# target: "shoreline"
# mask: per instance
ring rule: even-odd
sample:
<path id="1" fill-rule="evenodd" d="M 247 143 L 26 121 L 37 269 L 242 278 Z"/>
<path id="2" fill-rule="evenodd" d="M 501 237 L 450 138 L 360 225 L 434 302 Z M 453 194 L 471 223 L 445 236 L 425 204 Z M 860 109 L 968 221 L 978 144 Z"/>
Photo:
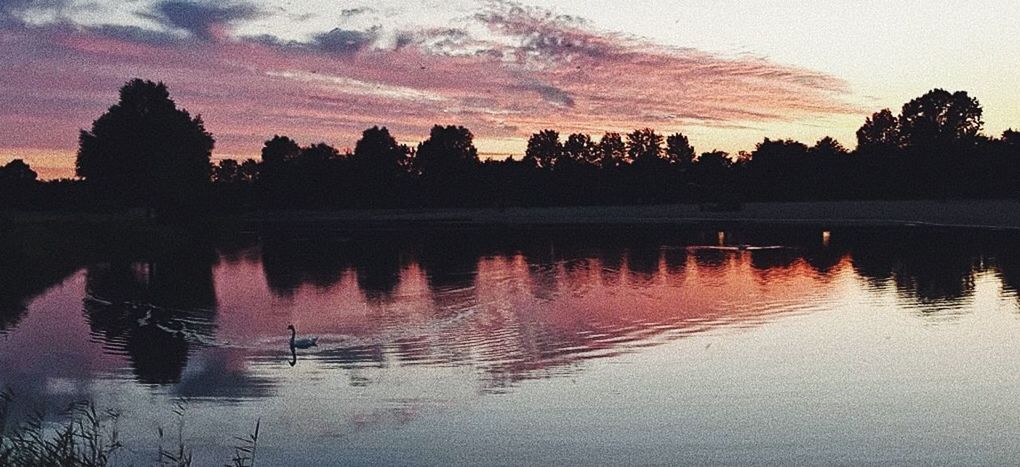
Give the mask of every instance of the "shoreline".
<path id="1" fill-rule="evenodd" d="M 238 226 L 295 227 L 340 226 L 356 229 L 391 228 L 422 226 L 436 227 L 619 226 L 678 226 L 753 225 L 857 227 L 917 227 L 1020 231 L 1020 200 L 964 200 L 942 201 L 912 201 L 752 202 L 735 211 L 703 211 L 695 204 L 604 206 L 481 208 L 375 209 L 264 211 L 210 216 L 199 222 L 218 227 Z M 100 213 L 51 211 L 0 211 L 0 221 L 15 225 L 73 224 L 136 226 L 160 226 L 137 212 Z"/>
<path id="2" fill-rule="evenodd" d="M 696 204 L 505 208 L 467 208 L 261 212 L 244 215 L 244 221 L 267 226 L 352 224 L 365 227 L 380 227 L 406 225 L 468 226 L 624 226 L 628 225 L 697 226 L 726 224 L 749 225 L 791 225 L 849 227 L 916 227 L 997 230 L 1020 230 L 1020 200 L 926 201 L 862 201 L 745 203 L 742 209 L 722 212 L 702 211 Z"/>

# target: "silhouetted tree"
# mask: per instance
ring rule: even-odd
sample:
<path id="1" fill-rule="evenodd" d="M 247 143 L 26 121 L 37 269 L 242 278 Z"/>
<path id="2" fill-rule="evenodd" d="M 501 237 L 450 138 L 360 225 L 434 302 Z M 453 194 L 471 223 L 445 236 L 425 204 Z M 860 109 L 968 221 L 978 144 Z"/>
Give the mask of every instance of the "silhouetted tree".
<path id="1" fill-rule="evenodd" d="M 257 182 L 260 176 L 260 171 L 258 163 L 253 159 L 249 158 L 242 162 L 238 170 L 239 182 L 251 184 Z"/>
<path id="2" fill-rule="evenodd" d="M 759 143 L 751 155 L 751 175 L 755 182 L 757 193 L 767 199 L 786 200 L 795 199 L 803 193 L 806 183 L 810 182 L 814 176 L 812 168 L 809 163 L 807 146 L 802 143 L 791 140 L 771 140 L 766 138 L 763 142 Z"/>
<path id="3" fill-rule="evenodd" d="M 921 148 L 931 148 L 936 146 L 963 143 L 972 143 L 980 132 L 983 124 L 982 118 L 982 108 L 976 99 L 972 98 L 964 91 L 950 93 L 942 89 L 935 89 L 918 98 L 913 99 L 904 105 L 899 120 L 900 132 L 906 145 Z"/>
<path id="4" fill-rule="evenodd" d="M 355 163 L 369 174 L 374 177 L 392 180 L 401 174 L 406 172 L 409 166 L 408 148 L 398 143 L 390 134 L 386 127 L 373 126 L 363 132 L 362 138 L 357 141 L 353 155 Z"/>
<path id="5" fill-rule="evenodd" d="M 663 137 L 650 128 L 635 130 L 627 135 L 627 146 L 628 154 L 636 164 L 655 164 L 661 161 L 661 157 L 663 153 Z"/>
<path id="6" fill-rule="evenodd" d="M 676 133 L 666 137 L 666 159 L 672 164 L 685 168 L 691 165 L 695 157 L 695 150 L 686 136 L 680 133 Z"/>
<path id="7" fill-rule="evenodd" d="M 317 169 L 324 168 L 325 165 L 340 158 L 340 151 L 336 148 L 324 142 L 320 142 L 303 148 L 298 156 L 293 162 L 304 169 Z"/>
<path id="8" fill-rule="evenodd" d="M 452 125 L 444 126 L 436 125 L 431 129 L 429 138 L 419 144 L 412 164 L 421 175 L 426 177 L 461 172 L 476 167 L 479 162 L 477 150 L 473 143 L 473 134 L 465 127 Z"/>
<path id="9" fill-rule="evenodd" d="M 120 101 L 92 123 L 92 130 L 80 132 L 76 169 L 77 174 L 98 191 L 130 203 L 139 202 L 158 209 L 163 213 L 197 207 L 210 180 L 210 157 L 214 144 L 213 136 L 206 131 L 200 117 L 192 118 L 186 110 L 177 108 L 164 84 L 134 78 L 120 89 Z"/>
<path id="10" fill-rule="evenodd" d="M 570 134 L 563 146 L 563 154 L 565 159 L 579 165 L 594 166 L 598 164 L 599 160 L 599 155 L 598 148 L 589 135 L 580 133 Z"/>
<path id="11" fill-rule="evenodd" d="M 604 169 L 619 167 L 629 163 L 628 155 L 626 150 L 627 148 L 620 134 L 613 132 L 606 132 L 599 141 L 598 148 L 600 155 L 600 166 Z"/>
<path id="12" fill-rule="evenodd" d="M 260 196 L 262 204 L 275 207 L 286 206 L 293 203 L 293 194 L 288 187 L 298 184 L 296 172 L 293 168 L 293 163 L 301 153 L 301 148 L 297 142 L 286 136 L 275 135 L 269 140 L 265 141 L 261 153 L 261 160 L 258 179 Z"/>
<path id="13" fill-rule="evenodd" d="M 425 195 L 419 202 L 447 205 L 474 205 L 478 199 L 470 193 L 481 189 L 477 181 L 469 175 L 480 166 L 477 150 L 473 143 L 473 135 L 467 128 L 460 126 L 441 126 L 437 125 L 432 128 L 428 139 L 419 144 L 411 165 L 421 177 L 420 181 Z"/>
<path id="14" fill-rule="evenodd" d="M 1006 129 L 1002 134 L 1001 140 L 1007 145 L 1012 146 L 1020 147 L 1020 131 L 1016 131 L 1012 129 Z"/>
<path id="15" fill-rule="evenodd" d="M 813 157 L 820 158 L 827 161 L 834 160 L 849 154 L 846 148 L 841 145 L 838 141 L 833 138 L 826 136 L 816 142 L 808 151 Z"/>
<path id="16" fill-rule="evenodd" d="M 879 112 L 875 113 L 865 121 L 864 125 L 856 132 L 859 150 L 866 150 L 876 148 L 895 148 L 900 146 L 901 140 L 899 129 L 899 122 L 889 109 L 884 109 Z"/>
<path id="17" fill-rule="evenodd" d="M 400 144 L 392 137 L 387 128 L 377 126 L 364 130 L 361 139 L 357 141 L 352 158 L 354 171 L 349 181 L 351 197 L 357 199 L 356 204 L 363 206 L 391 206 L 397 203 L 403 187 L 403 181 L 410 168 L 409 147 Z"/>
<path id="18" fill-rule="evenodd" d="M 301 151 L 300 146 L 293 140 L 286 136 L 274 135 L 271 139 L 266 141 L 261 152 L 261 156 L 263 164 L 270 166 L 280 165 L 297 158 Z"/>
<path id="19" fill-rule="evenodd" d="M 21 159 L 15 159 L 0 167 L 0 183 L 19 183 L 19 184 L 35 182 L 38 176 L 36 172 L 27 164 Z"/>
<path id="20" fill-rule="evenodd" d="M 15 159 L 0 168 L 0 208 L 29 208 L 37 195 L 37 174 L 22 159 Z M 0 234 L 2 234 L 3 224 L 0 218 Z"/>
<path id="21" fill-rule="evenodd" d="M 558 162 L 563 152 L 563 147 L 559 140 L 559 134 L 556 130 L 546 129 L 532 135 L 528 140 L 524 160 L 538 168 L 547 170 L 553 168 Z"/>
<path id="22" fill-rule="evenodd" d="M 702 153 L 698 158 L 694 164 L 694 168 L 697 178 L 702 185 L 717 186 L 721 185 L 725 180 L 733 162 L 728 153 L 716 150 L 716 151 Z"/>
<path id="23" fill-rule="evenodd" d="M 236 160 L 230 159 L 221 160 L 213 169 L 212 174 L 212 179 L 214 183 L 227 184 L 232 184 L 237 183 L 239 176 L 240 166 Z"/>

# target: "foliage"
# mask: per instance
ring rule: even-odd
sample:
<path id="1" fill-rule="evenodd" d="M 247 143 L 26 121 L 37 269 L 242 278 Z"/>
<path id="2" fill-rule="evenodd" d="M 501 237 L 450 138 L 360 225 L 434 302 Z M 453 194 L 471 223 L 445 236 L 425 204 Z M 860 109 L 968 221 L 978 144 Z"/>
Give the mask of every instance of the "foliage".
<path id="1" fill-rule="evenodd" d="M 556 130 L 546 129 L 532 135 L 527 142 L 527 148 L 524 157 L 524 161 L 540 169 L 552 169 L 558 162 L 563 152 L 563 147 L 559 140 L 559 134 Z"/>
<path id="2" fill-rule="evenodd" d="M 201 121 L 176 108 L 164 85 L 134 79 L 121 90 L 121 101 L 94 123 L 92 132 L 83 132 L 78 164 L 85 181 L 35 182 L 33 170 L 18 160 L 0 168 L 0 192 L 9 207 L 110 206 L 108 195 L 155 204 L 184 206 L 187 198 L 227 213 L 253 209 L 553 205 L 700 202 L 719 198 L 753 200 L 885 199 L 967 197 L 1020 197 L 1020 133 L 1008 129 L 998 138 L 982 135 L 981 104 L 965 92 L 935 89 L 904 104 L 898 116 L 887 108 L 870 115 L 856 133 L 858 146 L 853 152 L 829 136 L 809 146 L 794 140 L 765 139 L 751 151 L 731 155 L 715 150 L 698 156 L 685 134 L 676 131 L 665 138 L 650 127 L 626 133 L 607 132 L 596 141 L 586 133 L 571 133 L 562 142 L 559 130 L 545 129 L 531 135 L 522 159 L 480 161 L 471 131 L 460 125 L 434 125 L 428 137 L 413 149 L 399 143 L 385 126 L 367 128 L 350 153 L 325 143 L 303 146 L 287 136 L 275 135 L 264 143 L 260 160 L 207 162 L 213 139 L 202 128 Z M 213 190 L 203 195 L 206 184 Z"/>
<path id="3" fill-rule="evenodd" d="M 134 79 L 120 88 L 120 100 L 94 122 L 90 131 L 81 130 L 76 165 L 77 174 L 102 195 L 116 199 L 129 205 L 140 203 L 146 207 L 155 208 L 163 214 L 197 209 L 210 178 L 210 158 L 214 143 L 213 137 L 205 129 L 201 117 L 193 117 L 185 110 L 177 108 L 164 83 Z"/>
<path id="4" fill-rule="evenodd" d="M 563 146 L 563 160 L 573 165 L 588 166 L 594 166 L 598 164 L 599 160 L 599 153 L 598 148 L 589 135 L 581 133 L 574 133 L 569 135 Z"/>
<path id="5" fill-rule="evenodd" d="M 646 165 L 654 164 L 660 161 L 663 154 L 663 137 L 650 128 L 643 128 L 645 129 L 635 130 L 627 135 L 627 151 L 634 164 L 642 165 Z"/>
<path id="6" fill-rule="evenodd" d="M 414 161 L 414 167 L 422 176 L 429 177 L 457 174 L 476 167 L 479 162 L 477 150 L 473 143 L 473 135 L 468 129 L 461 126 L 443 126 L 437 125 L 432 128 L 428 139 L 419 144 Z"/>
<path id="7" fill-rule="evenodd" d="M 104 467 L 116 464 L 117 453 L 127 448 L 120 442 L 117 422 L 121 414 L 114 411 L 98 411 L 94 404 L 85 402 L 74 403 L 60 415 L 65 421 L 55 425 L 47 421 L 45 412 L 33 412 L 25 422 L 12 423 L 10 411 L 13 395 L 9 390 L 0 391 L 0 465 L 14 467 L 55 466 L 82 467 Z M 163 444 L 165 432 L 159 427 L 156 464 L 162 467 L 189 467 L 194 461 L 192 451 L 184 442 L 186 401 L 180 399 L 175 405 L 174 412 L 177 419 L 176 439 L 172 448 L 165 448 Z M 259 419 L 251 433 L 244 437 L 235 437 L 237 442 L 229 466 L 238 467 L 254 467 L 261 423 Z"/>
<path id="8" fill-rule="evenodd" d="M 666 148 L 665 152 L 666 158 L 671 164 L 678 165 L 684 167 L 690 166 L 695 158 L 695 149 L 689 142 L 688 138 L 681 133 L 676 133 L 666 137 Z"/>

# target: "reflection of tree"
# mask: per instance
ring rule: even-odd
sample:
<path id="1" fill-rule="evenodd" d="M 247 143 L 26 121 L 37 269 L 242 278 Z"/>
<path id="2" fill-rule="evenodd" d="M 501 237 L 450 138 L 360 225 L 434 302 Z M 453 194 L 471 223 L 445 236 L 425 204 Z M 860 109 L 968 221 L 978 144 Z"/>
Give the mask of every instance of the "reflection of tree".
<path id="1" fill-rule="evenodd" d="M 278 296 L 291 296 L 296 289 L 308 283 L 320 288 L 329 288 L 340 282 L 344 271 L 349 268 L 350 260 L 344 240 L 335 237 L 297 238 L 281 233 L 269 233 L 262 238 L 262 261 L 263 269 L 269 289 Z"/>
<path id="2" fill-rule="evenodd" d="M 59 283 L 72 273 L 77 266 L 73 261 L 68 261 L 48 256 L 33 260 L 29 259 L 19 251 L 5 251 L 0 265 L 0 331 L 5 331 L 14 327 L 21 321 L 27 309 L 28 300 L 42 293 L 51 287 Z"/>
<path id="3" fill-rule="evenodd" d="M 779 249 L 754 250 L 748 251 L 750 258 L 750 264 L 758 277 L 767 279 L 768 278 L 788 274 L 790 270 L 800 257 L 800 253 L 797 249 L 781 248 Z"/>
<path id="4" fill-rule="evenodd" d="M 191 347 L 195 342 L 210 339 L 213 333 L 212 315 L 216 306 L 216 298 L 211 267 L 215 259 L 211 249 L 193 247 L 154 252 L 153 259 L 143 262 L 132 262 L 127 258 L 119 258 L 109 263 L 98 264 L 87 269 L 85 311 L 92 332 L 102 337 L 108 347 L 126 353 L 139 381 L 148 384 L 165 384 L 179 381 Z"/>
<path id="5" fill-rule="evenodd" d="M 924 303 L 956 300 L 973 294 L 974 287 L 975 257 L 967 256 L 958 252 L 941 251 L 938 255 L 930 252 L 905 257 L 894 275 L 897 288 Z"/>
<path id="6" fill-rule="evenodd" d="M 599 248 L 597 254 L 599 261 L 602 266 L 601 275 L 602 282 L 604 286 L 615 286 L 620 282 L 625 255 L 625 250 L 622 246 L 610 244 L 605 244 Z"/>
<path id="7" fill-rule="evenodd" d="M 732 253 L 723 250 L 699 248 L 694 250 L 692 255 L 698 268 L 701 269 L 710 271 L 719 269 L 726 264 Z"/>
<path id="8" fill-rule="evenodd" d="M 637 284 L 647 284 L 652 282 L 659 271 L 659 264 L 661 255 L 659 245 L 655 244 L 642 243 L 628 249 L 627 262 L 631 282 Z"/>
<path id="9" fill-rule="evenodd" d="M 825 276 L 829 275 L 832 271 L 843 259 L 848 252 L 834 246 L 825 248 L 818 248 L 806 250 L 803 254 L 805 261 L 820 275 Z"/>
<path id="10" fill-rule="evenodd" d="M 1014 240 L 1011 245 L 1007 246 L 996 258 L 995 265 L 1004 287 L 1009 290 L 1020 300 L 1020 246 Z"/>
<path id="11" fill-rule="evenodd" d="M 481 255 L 479 244 L 474 240 L 460 236 L 448 236 L 444 238 L 438 236 L 428 239 L 422 244 L 418 257 L 419 266 L 424 271 L 429 288 L 434 292 L 448 290 L 462 290 L 474 287 L 478 272 L 478 262 Z"/>
<path id="12" fill-rule="evenodd" d="M 63 226 L 49 226 L 40 230 L 30 227 L 13 228 L 9 231 L 0 227 L 0 331 L 5 331 L 17 325 L 24 316 L 29 300 L 64 280 L 82 266 L 95 249 L 91 244 L 92 232 L 72 230 Z"/>
<path id="13" fill-rule="evenodd" d="M 483 249 L 480 240 L 474 240 L 470 237 L 458 235 L 436 236 L 423 240 L 418 255 L 418 263 L 425 276 L 428 287 L 439 308 L 439 312 L 444 314 L 448 311 L 459 311 L 474 304 L 477 300 L 475 288 L 478 272 L 478 265 Z"/>
<path id="14" fill-rule="evenodd" d="M 370 241 L 359 243 L 356 247 L 352 258 L 357 278 L 357 285 L 368 300 L 372 302 L 387 302 L 391 300 L 393 294 L 400 282 L 400 274 L 404 266 L 399 247 L 388 241 Z"/>
<path id="15" fill-rule="evenodd" d="M 559 288 L 557 277 L 557 247 L 551 240 L 546 242 L 530 242 L 522 248 L 521 252 L 526 263 L 532 295 L 541 300 L 550 300 L 556 296 Z"/>
<path id="16" fill-rule="evenodd" d="M 672 247 L 664 250 L 663 257 L 667 273 L 672 276 L 683 273 L 686 268 L 688 256 L 688 252 L 686 248 Z"/>
<path id="17" fill-rule="evenodd" d="M 887 231 L 867 232 L 851 240 L 852 260 L 855 271 L 861 276 L 875 283 L 882 283 L 891 280 L 899 292 L 923 304 L 960 299 L 974 293 L 974 275 L 980 256 L 981 240 L 959 232 L 915 231 Z"/>

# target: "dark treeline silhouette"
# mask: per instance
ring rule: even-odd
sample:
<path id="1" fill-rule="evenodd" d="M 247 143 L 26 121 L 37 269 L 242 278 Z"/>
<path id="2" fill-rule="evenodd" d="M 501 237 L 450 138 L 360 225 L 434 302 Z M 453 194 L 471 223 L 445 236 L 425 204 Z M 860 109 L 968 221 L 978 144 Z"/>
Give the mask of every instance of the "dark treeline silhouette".
<path id="1" fill-rule="evenodd" d="M 857 147 L 853 152 L 829 136 L 809 145 L 797 141 L 765 139 L 752 150 L 734 155 L 719 151 L 697 152 L 683 133 L 664 135 L 646 127 L 627 134 L 562 134 L 550 128 L 531 135 L 522 158 L 480 161 L 470 130 L 461 126 L 434 126 L 426 139 L 414 147 L 400 144 L 385 126 L 366 129 L 351 151 L 342 151 L 326 143 L 305 145 L 279 134 L 266 141 L 258 159 L 210 161 L 214 141 L 200 119 L 175 106 L 164 84 L 135 79 L 121 89 L 119 102 L 93 123 L 91 131 L 82 131 L 76 169 L 81 181 L 37 182 L 34 172 L 18 159 L 0 169 L 0 191 L 7 205 L 18 207 L 143 207 L 168 215 L 213 209 L 227 211 L 247 209 L 436 207 L 440 206 L 489 207 L 605 204 L 704 203 L 738 206 L 740 201 L 768 201 L 868 199 L 1006 198 L 1020 196 L 1020 131 L 1006 130 L 999 138 L 983 135 L 980 103 L 965 92 L 931 91 L 903 105 L 898 116 L 887 108 L 868 117 L 857 133 Z"/>

